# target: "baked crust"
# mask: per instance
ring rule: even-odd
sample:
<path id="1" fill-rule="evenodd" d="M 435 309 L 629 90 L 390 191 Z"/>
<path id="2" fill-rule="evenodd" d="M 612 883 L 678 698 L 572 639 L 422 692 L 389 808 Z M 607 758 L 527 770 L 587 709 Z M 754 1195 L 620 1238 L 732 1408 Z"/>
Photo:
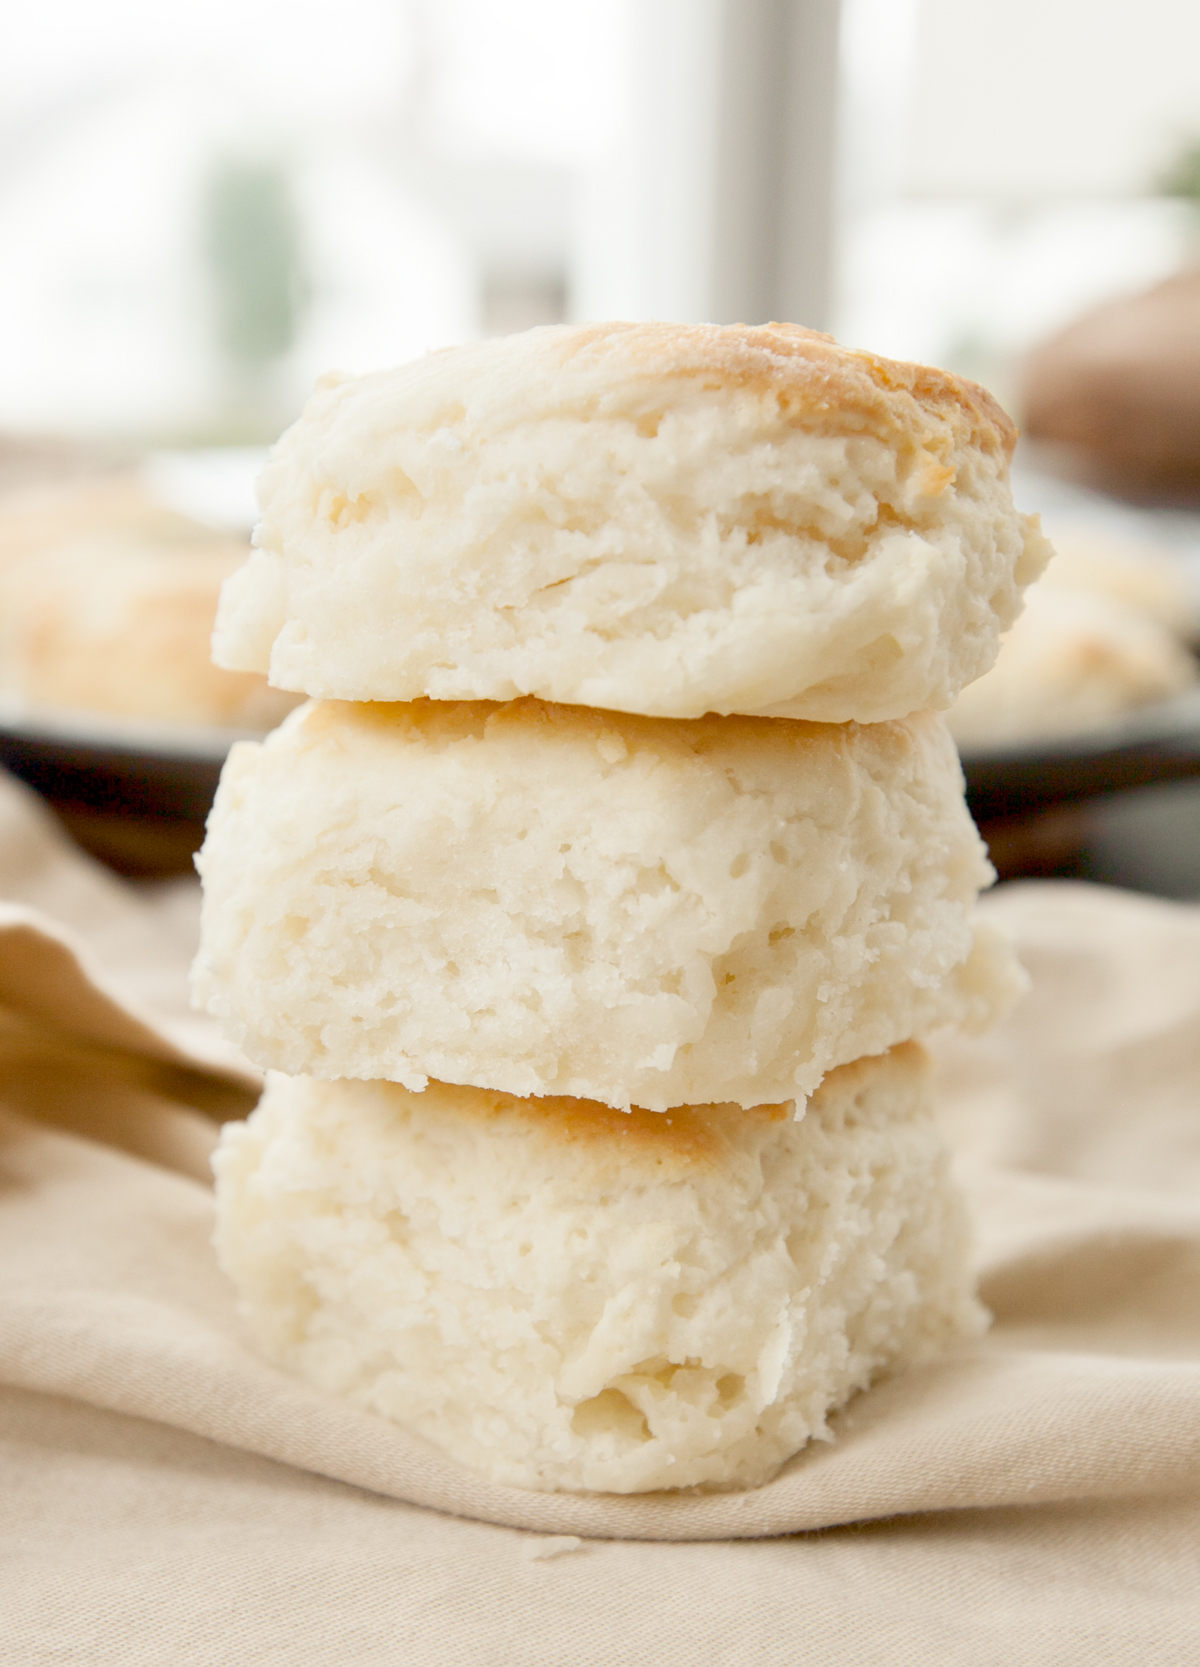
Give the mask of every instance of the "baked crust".
<path id="1" fill-rule="evenodd" d="M 990 456 L 1011 459 L 1017 438 L 1015 425 L 990 393 L 974 382 L 937 368 L 890 359 L 839 344 L 833 336 L 790 323 L 772 322 L 760 326 L 615 322 L 581 326 L 563 340 L 563 362 L 611 363 L 615 375 L 623 379 L 647 372 L 657 377 L 719 375 L 722 385 L 771 390 L 792 410 L 796 421 L 829 432 L 871 432 L 889 444 L 917 444 L 933 450 L 946 461 L 958 448 L 973 447 Z"/>

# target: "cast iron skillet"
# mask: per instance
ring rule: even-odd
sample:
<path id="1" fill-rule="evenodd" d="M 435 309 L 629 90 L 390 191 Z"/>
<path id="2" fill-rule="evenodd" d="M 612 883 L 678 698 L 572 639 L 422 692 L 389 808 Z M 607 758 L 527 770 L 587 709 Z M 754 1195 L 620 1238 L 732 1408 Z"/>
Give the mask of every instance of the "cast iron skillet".
<path id="1" fill-rule="evenodd" d="M 1155 783 L 1200 776 L 1200 689 L 1129 715 L 1104 726 L 1071 735 L 995 746 L 961 748 L 968 800 L 977 822 L 1024 816 L 1057 805 Z"/>
<path id="2" fill-rule="evenodd" d="M 110 816 L 200 823 L 208 814 L 225 756 L 243 732 L 152 723 L 65 711 L 0 709 L 0 764 L 54 803 L 70 804 Z"/>

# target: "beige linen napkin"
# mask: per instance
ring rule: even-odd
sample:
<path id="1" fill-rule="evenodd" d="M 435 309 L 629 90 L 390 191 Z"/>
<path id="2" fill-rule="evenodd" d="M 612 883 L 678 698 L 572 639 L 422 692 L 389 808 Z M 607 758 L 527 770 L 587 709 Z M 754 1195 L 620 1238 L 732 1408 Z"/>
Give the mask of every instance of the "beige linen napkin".
<path id="1" fill-rule="evenodd" d="M 1196 1525 L 1200 1478 L 1200 911 L 1075 886 L 1012 887 L 990 906 L 1017 934 L 1036 989 L 995 1038 L 942 1045 L 946 1114 L 978 1206 L 983 1297 L 997 1316 L 990 1337 L 941 1365 L 880 1382 L 836 1418 L 832 1442 L 813 1444 L 765 1488 L 739 1495 L 543 1496 L 484 1483 L 405 1432 L 308 1389 L 257 1360 L 209 1247 L 213 1207 L 202 1164 L 219 1118 L 246 1112 L 253 1079 L 177 1011 L 193 894 L 135 895 L 70 851 L 21 791 L 3 784 L 0 816 L 0 930 L 0 1429 L 15 1543 L 29 1571 L 7 1593 L 30 1661 L 164 1661 L 174 1602 L 207 1615 L 212 1645 L 188 1633 L 187 1660 L 786 1661 L 885 1660 L 1173 1660 L 1200 1621 L 1188 1529 Z M 263 1536 L 308 1568 L 319 1545 L 335 1587 L 297 1598 L 310 1632 L 288 1643 L 288 1604 L 258 1601 Z M 354 1596 L 384 1549 L 421 1572 L 387 1611 L 413 1647 L 393 1656 L 383 1620 L 362 1630 Z M 173 1590 L 155 1549 L 195 1527 L 241 1607 L 212 1611 L 199 1573 Z M 96 1627 L 72 1594 L 76 1570 L 92 1592 L 118 1592 L 136 1618 L 133 1637 Z M 763 1538 L 870 1521 L 796 1564 Z M 79 1532 L 82 1520 L 117 1520 L 127 1560 L 104 1580 L 105 1548 Z M 1046 1617 L 1049 1585 L 1072 1590 L 1070 1645 Z M 67 903 L 76 938 L 27 906 Z M 806 1617 L 777 1581 L 787 1571 L 817 1607 Z M 672 1584 L 653 1598 L 633 1570 L 652 1567 Z M 629 1540 L 719 1543 L 643 1545 L 652 1564 L 629 1564 Z M 843 1576 L 856 1582 L 854 1601 L 830 1602 Z M 640 1624 L 622 1593 L 642 1590 Z M 1094 1649 L 1101 1618 L 1114 1654 Z M 898 1648 L 898 1625 L 910 1627 L 914 1651 Z M 336 1553 L 320 1525 L 339 1521 Z"/>

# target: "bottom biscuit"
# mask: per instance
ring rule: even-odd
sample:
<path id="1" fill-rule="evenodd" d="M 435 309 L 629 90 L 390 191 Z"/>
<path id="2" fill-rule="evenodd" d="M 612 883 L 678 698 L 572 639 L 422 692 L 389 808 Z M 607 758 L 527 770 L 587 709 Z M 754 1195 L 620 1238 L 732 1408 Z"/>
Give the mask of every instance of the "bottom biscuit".
<path id="1" fill-rule="evenodd" d="M 914 1042 L 830 1072 L 797 1122 L 789 1105 L 745 1109 L 723 1105 L 626 1114 L 585 1100 L 531 1099 L 431 1082 L 422 1094 L 383 1082 L 273 1078 L 249 1122 L 227 1126 L 217 1155 L 218 1253 L 266 1355 L 314 1384 L 402 1424 L 494 1480 L 532 1489 L 632 1492 L 679 1487 L 735 1488 L 762 1484 L 811 1438 L 826 1433 L 826 1415 L 883 1370 L 930 1359 L 984 1328 L 986 1316 L 972 1293 L 968 1222 L 931 1109 L 928 1059 Z"/>

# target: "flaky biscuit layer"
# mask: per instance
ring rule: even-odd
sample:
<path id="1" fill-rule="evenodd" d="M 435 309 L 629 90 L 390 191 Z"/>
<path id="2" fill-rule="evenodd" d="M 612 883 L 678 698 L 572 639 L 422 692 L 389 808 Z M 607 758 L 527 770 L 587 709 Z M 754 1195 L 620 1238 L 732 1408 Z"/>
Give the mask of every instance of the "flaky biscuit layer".
<path id="1" fill-rule="evenodd" d="M 829 1068 L 946 1023 L 986 1025 L 1021 988 L 1010 950 L 973 925 L 974 898 L 993 872 L 964 805 L 958 759 L 941 718 L 928 714 L 877 726 L 825 726 L 760 718 L 650 719 L 524 701 L 511 703 L 309 704 L 260 745 L 240 743 L 228 760 L 199 862 L 205 894 L 195 993 L 255 1062 L 301 1076 L 387 1078 L 420 1088 L 428 1076 L 523 1094 L 568 1095 L 659 1110 L 686 1103 L 756 1104 L 809 1094 Z"/>
<path id="2" fill-rule="evenodd" d="M 433 1083 L 420 1095 L 391 1084 L 273 1079 L 250 1122 L 226 1127 L 218 1157 L 218 1251 L 265 1353 L 323 1389 L 400 1423 L 494 1480 L 547 1491 L 756 1486 L 825 1426 L 827 1415 L 879 1372 L 932 1359 L 983 1328 L 984 1315 L 972 1296 L 967 1221 L 931 1111 L 927 1057 L 912 1043 L 831 1073 L 797 1122 L 786 1108 L 691 1107 L 662 1116 L 561 1100 L 548 1104 Z"/>
<path id="3" fill-rule="evenodd" d="M 213 645 L 221 665 L 268 672 L 278 686 L 325 698 L 368 700 L 541 698 L 656 716 L 696 717 L 710 711 L 872 722 L 948 705 L 964 684 L 985 672 L 1050 549 L 1032 521 L 1014 512 L 1008 478 L 1013 426 L 984 390 L 947 373 L 855 352 L 800 327 L 610 324 L 546 329 L 431 355 L 397 370 L 326 384 L 280 443 L 260 482 L 262 514 L 254 557 L 226 586 Z"/>

